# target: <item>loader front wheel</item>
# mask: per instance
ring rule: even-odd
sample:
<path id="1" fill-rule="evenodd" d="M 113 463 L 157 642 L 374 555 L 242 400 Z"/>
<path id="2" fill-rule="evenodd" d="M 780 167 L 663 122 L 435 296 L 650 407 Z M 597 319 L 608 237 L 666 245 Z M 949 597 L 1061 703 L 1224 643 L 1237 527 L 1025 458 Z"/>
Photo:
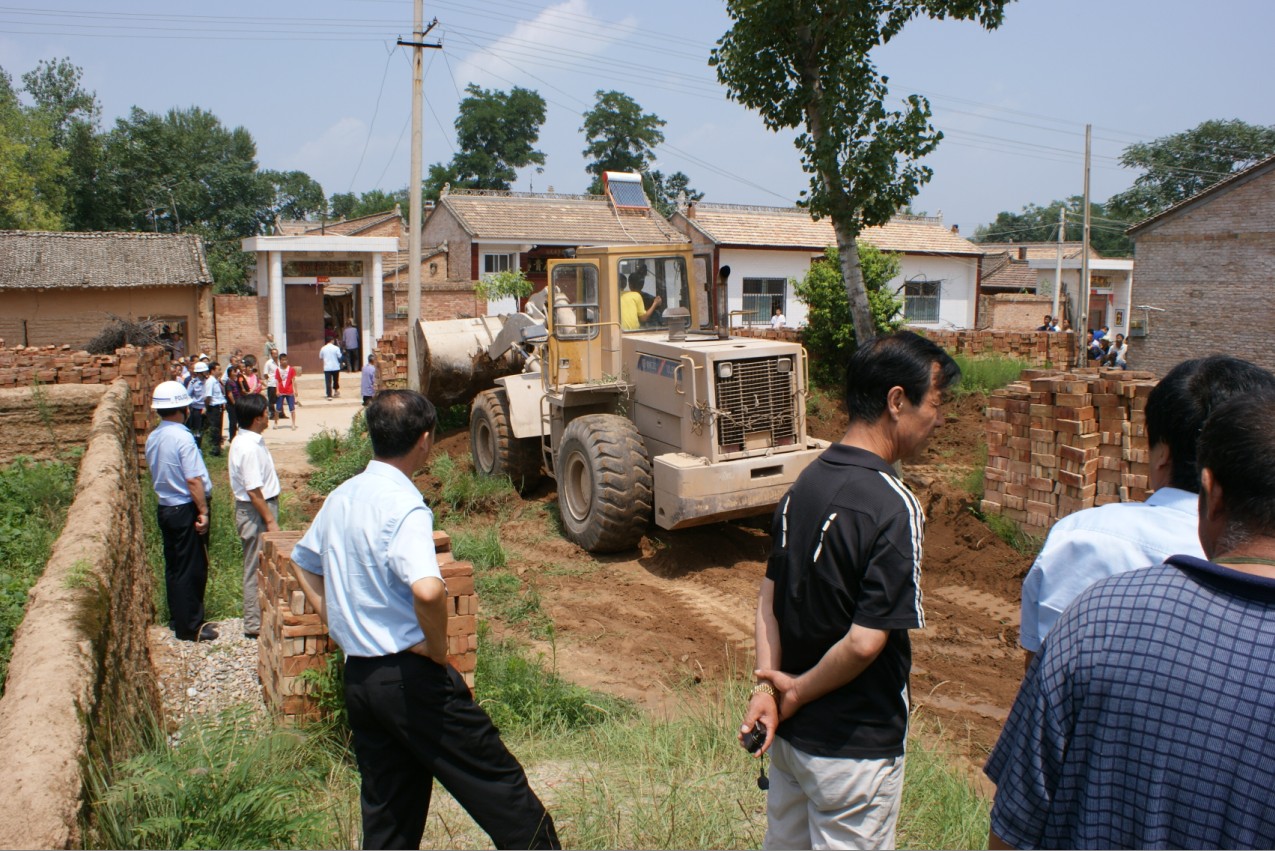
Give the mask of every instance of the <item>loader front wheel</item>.
<path id="1" fill-rule="evenodd" d="M 597 553 L 620 551 L 636 547 L 652 518 L 653 490 L 651 466 L 642 439 L 631 420 L 617 415 L 593 414 L 579 417 L 568 424 L 564 431 L 556 465 L 560 514 L 566 537 L 587 551 Z"/>
<path id="2" fill-rule="evenodd" d="M 492 476 L 508 476 L 518 493 L 525 493 L 533 489 L 542 479 L 542 459 L 538 438 L 518 438 L 513 435 L 510 419 L 508 397 L 503 387 L 483 391 L 474 399 L 471 409 L 470 437 L 473 463 L 479 473 Z"/>

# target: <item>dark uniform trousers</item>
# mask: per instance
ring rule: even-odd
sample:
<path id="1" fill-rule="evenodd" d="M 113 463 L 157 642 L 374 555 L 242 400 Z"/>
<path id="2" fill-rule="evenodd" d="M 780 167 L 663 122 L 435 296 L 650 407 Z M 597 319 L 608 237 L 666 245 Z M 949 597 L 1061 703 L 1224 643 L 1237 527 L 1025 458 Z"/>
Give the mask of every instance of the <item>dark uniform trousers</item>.
<path id="1" fill-rule="evenodd" d="M 191 502 L 176 506 L 157 506 L 157 516 L 163 542 L 166 593 L 171 616 L 169 624 L 179 639 L 192 640 L 197 636 L 204 621 L 204 601 L 207 578 L 208 561 L 206 536 L 196 533 L 194 526 L 197 516 L 196 505 Z"/>
<path id="2" fill-rule="evenodd" d="M 406 652 L 384 657 L 347 657 L 345 673 L 345 697 L 360 775 L 364 848 L 419 849 L 431 798 L 433 778 L 437 778 L 499 848 L 561 848 L 552 819 L 530 787 L 523 768 L 505 746 L 488 714 L 474 702 L 461 675 L 451 666 L 442 667 L 422 656 Z"/>

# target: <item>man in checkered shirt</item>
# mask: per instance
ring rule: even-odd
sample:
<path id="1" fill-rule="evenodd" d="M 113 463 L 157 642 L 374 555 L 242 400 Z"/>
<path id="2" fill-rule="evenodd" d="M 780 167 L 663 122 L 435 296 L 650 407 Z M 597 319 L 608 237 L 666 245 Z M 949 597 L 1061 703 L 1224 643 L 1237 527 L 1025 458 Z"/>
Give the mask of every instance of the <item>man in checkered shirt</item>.
<path id="1" fill-rule="evenodd" d="M 1200 435 L 1198 455 L 1201 477 L 1198 532 L 1209 561 L 1177 554 L 1160 565 L 1109 577 L 1090 587 L 1066 610 L 1031 666 L 986 771 L 998 788 L 991 816 L 990 848 L 1275 848 L 1275 726 L 1275 421 L 1275 393 L 1260 391 L 1230 400 L 1213 410 Z"/>

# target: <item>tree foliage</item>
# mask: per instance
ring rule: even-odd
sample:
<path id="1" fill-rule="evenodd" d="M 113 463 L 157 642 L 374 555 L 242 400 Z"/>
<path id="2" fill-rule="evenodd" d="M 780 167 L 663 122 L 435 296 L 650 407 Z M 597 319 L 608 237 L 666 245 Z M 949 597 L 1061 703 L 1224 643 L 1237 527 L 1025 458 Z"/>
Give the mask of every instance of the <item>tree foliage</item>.
<path id="1" fill-rule="evenodd" d="M 537 92 L 515 86 L 510 91 L 488 90 L 471 83 L 466 88 L 467 96 L 461 101 L 455 124 L 459 149 L 448 166 L 438 164 L 430 169 L 431 181 L 440 176 L 454 176 L 453 185 L 469 188 L 507 190 L 516 178 L 518 169 L 531 165 L 544 165 L 545 155 L 534 148 L 546 114 L 545 101 Z"/>
<path id="2" fill-rule="evenodd" d="M 25 109 L 19 101 L 8 74 L 0 69 L 0 228 L 17 229 L 58 230 L 63 228 L 69 171 L 66 153 L 54 144 L 52 122 L 49 115 L 39 110 Z"/>
<path id="3" fill-rule="evenodd" d="M 322 186 L 305 172 L 299 171 L 290 171 L 284 172 L 267 170 L 261 172 L 261 176 L 272 188 L 274 195 L 271 210 L 273 217 L 286 220 L 311 220 L 325 215 L 328 207 Z"/>
<path id="4" fill-rule="evenodd" d="M 1130 189 L 1112 196 L 1107 205 L 1117 216 L 1134 221 L 1153 215 L 1179 202 L 1275 153 L 1275 126 L 1254 125 L 1238 120 L 1208 120 L 1189 130 L 1163 137 L 1150 142 L 1137 143 L 1126 147 L 1119 160 L 1123 167 L 1143 170 Z"/>
<path id="5" fill-rule="evenodd" d="M 82 70 L 67 58 L 56 60 L 41 60 L 35 69 L 23 75 L 24 90 L 34 99 L 35 108 L 44 114 L 49 122 L 53 145 L 60 148 L 65 146 L 74 125 L 82 124 L 96 129 L 100 115 L 100 108 L 94 92 L 87 91 L 81 86 Z"/>
<path id="6" fill-rule="evenodd" d="M 868 339 L 877 332 L 854 245 L 862 228 L 885 223 L 929 181 L 932 171 L 916 162 L 935 148 L 942 136 L 931 124 L 928 100 L 909 94 L 898 109 L 887 108 L 888 79 L 879 73 L 870 57 L 872 50 L 888 43 L 915 17 L 970 19 L 991 30 L 1000 25 L 1007 0 L 727 0 L 727 11 L 733 23 L 709 59 L 732 99 L 759 112 L 768 129 L 802 128 L 795 142 L 811 182 L 807 203 L 814 216 L 831 218 L 841 253 L 846 291 L 858 339 Z"/>
<path id="7" fill-rule="evenodd" d="M 1003 243 L 1049 242 L 1057 240 L 1060 214 L 1064 208 L 1067 212 L 1065 241 L 1080 242 L 1083 237 L 1083 196 L 1072 196 L 1065 200 L 1056 200 L 1045 206 L 1029 204 L 1019 212 L 1001 211 L 991 224 L 978 227 L 972 241 Z M 1091 246 L 1105 257 L 1127 257 L 1132 255 L 1132 242 L 1122 231 L 1133 222 L 1117 220 L 1105 205 L 1091 201 Z"/>
<path id="8" fill-rule="evenodd" d="M 653 113 L 643 113 L 639 104 L 627 95 L 618 91 L 597 90 L 595 106 L 584 115 L 584 123 L 580 129 L 585 135 L 587 145 L 582 154 L 590 160 L 585 169 L 593 178 L 588 191 L 597 194 L 602 193 L 602 174 L 607 171 L 645 173 L 653 158 L 653 148 L 665 141 L 661 129 L 667 123 Z"/>
<path id="9" fill-rule="evenodd" d="M 809 352 L 813 377 L 816 383 L 825 387 L 837 387 L 844 381 L 846 365 L 856 346 L 856 339 L 842 276 L 842 265 L 838 248 L 828 247 L 823 258 L 813 263 L 803 279 L 794 283 L 795 296 L 807 306 L 807 326 L 803 335 L 803 342 Z M 858 266 L 862 272 L 876 333 L 888 333 L 898 328 L 903 302 L 888 288 L 888 283 L 900 273 L 900 261 L 897 255 L 885 253 L 868 243 L 858 242 Z"/>
<path id="10" fill-rule="evenodd" d="M 660 214 L 666 217 L 670 216 L 676 208 L 679 195 L 684 195 L 687 202 L 698 201 L 704 197 L 704 193 L 689 187 L 689 176 L 679 171 L 667 176 L 658 170 L 653 170 L 643 175 L 643 187 L 650 201 Z"/>

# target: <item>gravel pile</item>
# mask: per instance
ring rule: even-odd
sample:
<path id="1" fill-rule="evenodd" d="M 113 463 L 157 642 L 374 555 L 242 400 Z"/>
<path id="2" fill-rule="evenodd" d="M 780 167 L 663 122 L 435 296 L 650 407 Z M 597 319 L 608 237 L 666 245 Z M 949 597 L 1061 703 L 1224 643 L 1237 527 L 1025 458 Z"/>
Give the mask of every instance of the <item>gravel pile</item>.
<path id="1" fill-rule="evenodd" d="M 191 715 L 213 714 L 235 706 L 247 706 L 264 714 L 266 710 L 258 675 L 258 641 L 244 638 L 242 619 L 228 619 L 217 623 L 220 636 L 212 642 L 191 642 L 178 640 L 170 629 L 158 626 L 150 628 L 149 639 L 161 697 L 163 716 L 174 745 L 180 725 Z"/>

